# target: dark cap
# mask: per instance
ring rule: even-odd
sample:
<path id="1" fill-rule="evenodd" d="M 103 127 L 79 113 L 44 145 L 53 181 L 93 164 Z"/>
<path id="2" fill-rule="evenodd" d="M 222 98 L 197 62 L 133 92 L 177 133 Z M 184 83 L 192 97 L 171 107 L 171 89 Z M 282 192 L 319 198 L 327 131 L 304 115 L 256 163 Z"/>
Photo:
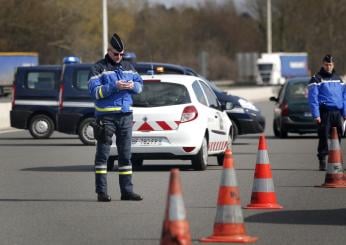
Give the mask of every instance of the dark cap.
<path id="1" fill-rule="evenodd" d="M 110 45 L 118 52 L 122 52 L 124 50 L 124 46 L 122 41 L 120 37 L 115 33 L 114 33 L 111 38 L 110 41 Z"/>
<path id="2" fill-rule="evenodd" d="M 325 55 L 322 61 L 328 63 L 333 63 L 334 61 L 334 59 L 332 55 L 328 54 L 326 55 Z"/>

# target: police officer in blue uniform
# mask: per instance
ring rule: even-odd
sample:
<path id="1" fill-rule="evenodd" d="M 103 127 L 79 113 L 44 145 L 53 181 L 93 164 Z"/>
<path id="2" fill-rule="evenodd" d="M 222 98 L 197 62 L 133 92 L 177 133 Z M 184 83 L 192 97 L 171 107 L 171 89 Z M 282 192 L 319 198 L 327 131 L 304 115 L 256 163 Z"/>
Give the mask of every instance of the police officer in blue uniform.
<path id="1" fill-rule="evenodd" d="M 328 140 L 332 127 L 336 127 L 340 142 L 343 131 L 342 127 L 343 119 L 346 119 L 346 87 L 343 81 L 336 73 L 334 69 L 334 58 L 329 54 L 322 59 L 322 66 L 319 72 L 312 77 L 308 86 L 308 99 L 312 115 L 318 125 L 318 135 L 319 139 L 318 148 L 319 170 L 324 171 L 326 167 L 328 151 Z"/>
<path id="2" fill-rule="evenodd" d="M 107 188 L 107 159 L 108 159 L 112 142 L 112 137 L 115 133 L 118 155 L 118 162 L 119 182 L 121 194 L 121 200 L 139 201 L 143 198 L 133 191 L 132 176 L 131 151 L 131 143 L 133 119 L 132 110 L 132 94 L 139 94 L 142 90 L 143 82 L 138 73 L 132 70 L 125 69 L 123 66 L 122 57 L 124 54 L 124 46 L 122 41 L 118 35 L 114 33 L 111 38 L 109 47 L 107 53 L 103 59 L 99 61 L 92 67 L 88 84 L 89 92 L 94 100 L 95 108 L 96 123 L 93 125 L 95 137 L 97 141 L 95 160 L 95 182 L 96 186 L 97 200 L 101 202 L 109 202 L 112 198 L 108 195 Z"/>

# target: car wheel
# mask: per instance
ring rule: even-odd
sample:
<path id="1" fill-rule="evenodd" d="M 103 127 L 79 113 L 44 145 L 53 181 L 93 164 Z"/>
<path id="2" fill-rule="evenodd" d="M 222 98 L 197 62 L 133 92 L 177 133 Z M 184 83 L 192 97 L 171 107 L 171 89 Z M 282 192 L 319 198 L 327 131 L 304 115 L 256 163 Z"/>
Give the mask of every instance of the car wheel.
<path id="1" fill-rule="evenodd" d="M 107 171 L 109 171 L 109 172 L 114 170 L 115 158 L 114 156 L 109 156 L 107 160 Z"/>
<path id="2" fill-rule="evenodd" d="M 96 120 L 93 118 L 86 118 L 81 122 L 79 127 L 78 130 L 78 134 L 81 141 L 86 145 L 95 145 L 96 141 L 94 137 L 93 129 L 91 125 L 90 124 Z"/>
<path id="3" fill-rule="evenodd" d="M 281 128 L 280 131 L 280 138 L 287 138 L 288 136 L 288 132 L 285 130 Z"/>
<path id="4" fill-rule="evenodd" d="M 279 132 L 277 124 L 275 120 L 273 122 L 273 130 L 274 134 L 276 137 L 280 137 L 280 132 Z"/>
<path id="5" fill-rule="evenodd" d="M 202 142 L 202 145 L 199 151 L 196 156 L 195 155 L 191 161 L 192 163 L 192 167 L 196 170 L 204 170 L 207 168 L 208 162 L 207 164 L 208 158 L 208 145 L 206 137 L 205 136 Z"/>
<path id="6" fill-rule="evenodd" d="M 132 160 L 131 158 L 132 165 L 135 167 L 139 167 L 143 166 L 143 161 L 145 160 L 137 158 L 133 158 Z"/>
<path id="7" fill-rule="evenodd" d="M 45 139 L 50 137 L 52 134 L 54 130 L 54 123 L 52 119 L 49 116 L 42 114 L 38 115 L 35 115 L 30 121 L 29 127 L 29 131 L 33 138 L 41 139 Z"/>
<path id="8" fill-rule="evenodd" d="M 237 137 L 239 133 L 239 130 L 237 124 L 232 120 L 231 119 L 232 125 L 232 141 L 234 142 Z"/>
<path id="9" fill-rule="evenodd" d="M 222 153 L 218 155 L 217 156 L 217 162 L 219 166 L 223 166 L 224 156 L 225 152 Z M 229 137 L 227 144 L 226 150 L 229 149 L 233 148 L 232 147 L 232 141 L 233 143 L 232 137 L 230 134 Z"/>
<path id="10" fill-rule="evenodd" d="M 287 130 L 283 129 L 282 125 L 280 125 L 279 132 L 279 137 L 282 138 L 287 138 L 288 134 Z"/>

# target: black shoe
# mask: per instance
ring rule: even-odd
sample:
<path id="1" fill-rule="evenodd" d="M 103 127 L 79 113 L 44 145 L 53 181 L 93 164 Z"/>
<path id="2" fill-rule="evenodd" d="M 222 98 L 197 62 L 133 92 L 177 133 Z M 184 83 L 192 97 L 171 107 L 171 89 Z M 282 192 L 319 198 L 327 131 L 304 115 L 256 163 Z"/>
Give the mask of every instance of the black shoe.
<path id="1" fill-rule="evenodd" d="M 121 200 L 137 201 L 140 201 L 144 199 L 140 196 L 140 195 L 133 192 L 132 193 L 128 193 L 124 194 L 121 195 Z"/>
<path id="2" fill-rule="evenodd" d="M 111 201 L 111 197 L 107 194 L 102 192 L 100 193 L 98 193 L 97 198 L 98 201 L 101 202 L 109 202 Z"/>
<path id="3" fill-rule="evenodd" d="M 319 161 L 319 170 L 321 171 L 325 171 L 326 169 L 326 160 L 324 159 L 320 160 Z"/>

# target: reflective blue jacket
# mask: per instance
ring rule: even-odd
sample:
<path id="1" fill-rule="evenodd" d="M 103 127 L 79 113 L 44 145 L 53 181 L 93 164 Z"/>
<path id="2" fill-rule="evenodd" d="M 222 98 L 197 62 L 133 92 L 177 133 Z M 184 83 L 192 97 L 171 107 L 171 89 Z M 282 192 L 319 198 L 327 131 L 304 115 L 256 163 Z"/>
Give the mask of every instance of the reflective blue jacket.
<path id="1" fill-rule="evenodd" d="M 325 110 L 339 109 L 343 117 L 346 117 L 346 87 L 344 83 L 338 75 L 333 70 L 332 74 L 325 72 L 322 67 L 319 72 L 312 77 L 308 85 L 308 99 L 313 118 L 320 117 L 320 107 L 327 109 Z"/>
<path id="2" fill-rule="evenodd" d="M 110 71 L 105 70 L 99 74 L 91 76 L 88 83 L 89 92 L 94 100 L 95 106 L 95 115 L 96 117 L 107 114 L 113 113 L 128 112 L 132 112 L 132 94 L 139 94 L 142 90 L 143 82 L 140 76 L 137 72 L 131 70 L 125 71 L 120 64 L 114 67 L 114 70 Z M 134 85 L 133 90 L 118 90 L 116 85 L 119 80 L 133 81 Z"/>

